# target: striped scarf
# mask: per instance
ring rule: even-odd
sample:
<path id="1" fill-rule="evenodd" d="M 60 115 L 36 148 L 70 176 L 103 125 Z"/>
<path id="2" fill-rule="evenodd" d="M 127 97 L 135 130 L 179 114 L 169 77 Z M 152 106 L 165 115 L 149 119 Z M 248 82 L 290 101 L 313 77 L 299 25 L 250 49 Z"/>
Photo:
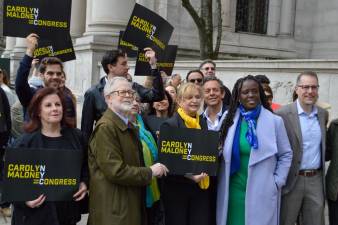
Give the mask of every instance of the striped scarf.
<path id="1" fill-rule="evenodd" d="M 137 125 L 139 128 L 139 137 L 142 144 L 143 156 L 146 168 L 147 167 L 149 167 L 154 164 L 154 161 L 157 161 L 158 157 L 158 151 L 157 146 L 153 137 L 151 133 L 145 129 L 144 123 L 141 116 L 137 114 Z M 160 199 L 160 194 L 158 185 L 157 180 L 155 177 L 153 177 L 150 184 L 146 187 L 146 207 L 148 208 L 152 207 L 153 204 Z"/>

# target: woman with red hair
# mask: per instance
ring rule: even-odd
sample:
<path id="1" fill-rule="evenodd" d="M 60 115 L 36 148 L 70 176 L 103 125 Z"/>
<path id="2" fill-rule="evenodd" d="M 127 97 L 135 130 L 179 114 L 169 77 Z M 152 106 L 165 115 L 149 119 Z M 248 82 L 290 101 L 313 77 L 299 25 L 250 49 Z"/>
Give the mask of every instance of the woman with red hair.
<path id="1" fill-rule="evenodd" d="M 87 146 L 82 136 L 81 132 L 77 129 L 73 128 L 73 125 L 66 116 L 64 98 L 61 92 L 52 88 L 44 88 L 37 91 L 33 97 L 28 108 L 30 121 L 24 125 L 24 129 L 27 133 L 24 134 L 15 142 L 14 147 L 27 148 L 36 148 L 55 151 L 55 149 L 79 150 L 83 151 L 81 174 L 79 189 L 73 196 L 75 200 L 60 202 L 47 202 L 44 193 L 36 198 L 33 196 L 31 201 L 14 203 L 14 208 L 12 220 L 12 224 L 19 225 L 23 224 L 46 225 L 75 225 L 81 219 L 80 206 L 80 202 L 85 196 L 87 192 L 88 179 L 87 152 Z"/>

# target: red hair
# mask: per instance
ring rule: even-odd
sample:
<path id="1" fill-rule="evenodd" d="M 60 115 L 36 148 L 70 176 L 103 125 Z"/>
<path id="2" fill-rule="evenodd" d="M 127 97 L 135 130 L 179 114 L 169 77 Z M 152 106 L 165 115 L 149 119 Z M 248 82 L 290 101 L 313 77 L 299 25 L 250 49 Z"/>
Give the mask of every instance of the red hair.
<path id="1" fill-rule="evenodd" d="M 64 95 L 58 90 L 57 90 L 53 88 L 48 87 L 40 89 L 34 94 L 34 95 L 28 107 L 29 122 L 28 120 L 28 122 L 24 124 L 24 129 L 25 131 L 30 133 L 35 131 L 41 128 L 42 124 L 41 123 L 41 119 L 39 115 L 41 110 L 41 104 L 43 100 L 46 96 L 55 94 L 59 97 L 62 105 L 63 110 L 63 114 L 61 122 L 61 126 L 66 127 L 74 127 L 74 125 L 69 118 L 66 117 L 66 108 Z"/>

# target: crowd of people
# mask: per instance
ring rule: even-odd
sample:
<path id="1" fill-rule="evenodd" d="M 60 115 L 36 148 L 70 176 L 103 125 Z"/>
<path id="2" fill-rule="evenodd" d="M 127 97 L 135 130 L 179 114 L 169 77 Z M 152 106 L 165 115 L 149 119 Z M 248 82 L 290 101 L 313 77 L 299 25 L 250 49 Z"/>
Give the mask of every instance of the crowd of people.
<path id="1" fill-rule="evenodd" d="M 319 82 L 317 74 L 311 70 L 301 73 L 297 76 L 293 102 L 283 106 L 273 102 L 273 94 L 268 77 L 264 75 L 248 75 L 237 80 L 231 92 L 216 75 L 216 64 L 211 60 L 205 60 L 196 69 L 189 71 L 184 79 L 180 74 L 165 75 L 157 67 L 156 53 L 150 48 L 143 49 L 152 72 L 144 85 L 132 81 L 129 71 L 127 54 L 121 50 L 106 51 L 101 61 L 106 76 L 102 77 L 98 83 L 85 92 L 81 120 L 80 129 L 76 128 L 76 99 L 71 90 L 66 87 L 66 75 L 61 61 L 56 57 L 47 57 L 39 61 L 33 58 L 33 52 L 37 48 L 39 36 L 31 33 L 26 39 L 27 49 L 18 69 L 15 82 L 15 93 L 9 88 L 8 75 L 0 69 L 0 158 L 4 159 L 5 147 L 26 148 L 81 150 L 83 154 L 79 187 L 70 201 L 48 201 L 47 195 L 34 196 L 27 202 L 1 202 L 2 213 L 7 215 L 11 203 L 13 225 L 75 225 L 81 218 L 81 214 L 89 213 L 88 225 L 296 225 L 324 225 L 324 205 L 327 198 L 330 225 L 338 224 L 338 119 L 333 120 L 328 127 L 328 112 L 317 105 Z M 161 127 L 183 128 L 215 131 L 219 133 L 219 148 L 213 150 L 218 156 L 218 176 L 209 176 L 206 170 L 198 174 L 175 175 L 159 160 L 158 147 Z M 325 161 L 331 161 L 325 176 Z M 1 174 L 3 170 L 3 160 L 1 160 Z"/>

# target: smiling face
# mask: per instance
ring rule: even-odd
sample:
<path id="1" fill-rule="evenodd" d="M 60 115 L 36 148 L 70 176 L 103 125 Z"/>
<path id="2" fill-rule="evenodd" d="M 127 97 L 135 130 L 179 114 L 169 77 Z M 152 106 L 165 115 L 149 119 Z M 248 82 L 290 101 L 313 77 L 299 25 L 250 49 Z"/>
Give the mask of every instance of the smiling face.
<path id="1" fill-rule="evenodd" d="M 299 101 L 301 105 L 313 106 L 316 102 L 318 98 L 318 80 L 315 78 L 317 77 L 306 75 L 302 75 L 297 85 L 295 90 L 298 96 Z"/>
<path id="2" fill-rule="evenodd" d="M 50 65 L 46 65 L 46 69 L 42 76 L 45 86 L 46 87 L 51 87 L 55 89 L 59 88 L 62 80 L 62 76 L 63 74 L 61 66 L 58 64 L 48 64 Z"/>
<path id="3" fill-rule="evenodd" d="M 242 85 L 242 87 L 239 94 L 239 98 L 240 102 L 244 107 L 247 110 L 251 110 L 255 108 L 260 102 L 259 86 L 257 82 L 253 80 L 245 80 Z"/>
<path id="4" fill-rule="evenodd" d="M 153 106 L 156 111 L 163 112 L 168 111 L 169 107 L 169 102 L 166 96 L 165 97 L 162 101 L 156 102 L 153 103 Z"/>
<path id="5" fill-rule="evenodd" d="M 219 83 L 215 80 L 210 80 L 212 81 L 208 81 L 203 85 L 204 95 L 204 99 L 207 106 L 216 106 L 221 104 L 225 94 L 224 91 L 221 90 L 221 87 Z"/>
<path id="6" fill-rule="evenodd" d="M 53 94 L 45 96 L 41 102 L 40 108 L 40 112 L 39 116 L 41 120 L 42 126 L 49 124 L 58 124 L 61 122 L 63 114 L 63 109 L 61 101 L 58 95 L 56 94 Z"/>
<path id="7" fill-rule="evenodd" d="M 116 84 L 114 84 L 114 91 L 110 93 L 110 94 L 106 96 L 106 101 L 109 108 L 110 108 L 114 111 L 121 114 L 125 114 L 129 112 L 132 108 L 135 94 L 135 92 L 132 88 L 131 83 L 127 81 L 116 81 Z"/>
<path id="8" fill-rule="evenodd" d="M 182 98 L 179 99 L 179 105 L 183 110 L 185 113 L 192 117 L 195 117 L 201 105 L 202 99 L 203 99 L 199 90 L 197 86 L 194 87 L 196 88 L 192 88 L 186 91 L 187 92 L 183 94 Z"/>

